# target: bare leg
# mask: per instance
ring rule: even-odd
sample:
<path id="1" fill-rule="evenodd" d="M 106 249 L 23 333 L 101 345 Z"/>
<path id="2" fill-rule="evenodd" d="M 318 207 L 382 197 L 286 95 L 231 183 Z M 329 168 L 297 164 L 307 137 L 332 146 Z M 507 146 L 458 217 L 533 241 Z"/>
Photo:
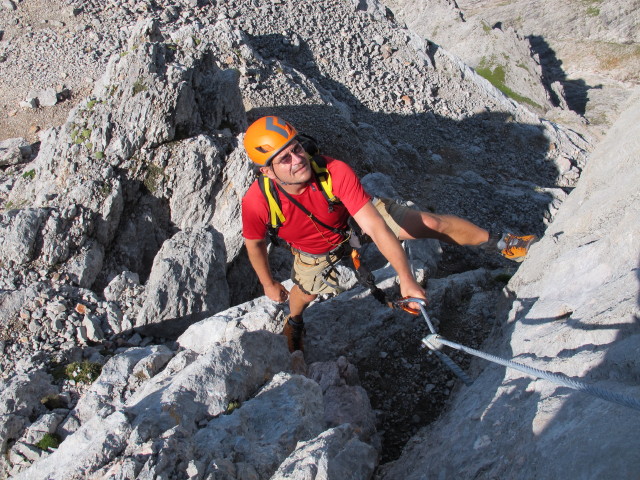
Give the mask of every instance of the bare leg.
<path id="1" fill-rule="evenodd" d="M 304 310 L 317 296 L 304 293 L 298 286 L 299 285 L 294 285 L 289 294 L 289 299 L 290 315 L 293 317 L 300 316 Z"/>
<path id="2" fill-rule="evenodd" d="M 412 210 L 407 212 L 403 220 L 399 234 L 400 240 L 424 238 L 432 238 L 440 240 L 450 244 L 474 246 L 487 242 L 489 239 L 489 232 L 462 218 L 450 215 L 442 215 Z"/>

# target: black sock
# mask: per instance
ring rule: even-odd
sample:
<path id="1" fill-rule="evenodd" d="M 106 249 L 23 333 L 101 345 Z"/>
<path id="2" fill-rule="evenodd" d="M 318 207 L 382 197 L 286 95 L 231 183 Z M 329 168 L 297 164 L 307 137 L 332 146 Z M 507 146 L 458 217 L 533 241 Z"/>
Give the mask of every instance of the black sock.
<path id="1" fill-rule="evenodd" d="M 289 323 L 299 325 L 304 323 L 303 320 L 302 315 L 298 315 L 294 316 L 290 316 L 288 320 Z"/>
<path id="2" fill-rule="evenodd" d="M 489 232 L 489 240 L 483 244 L 479 245 L 483 250 L 493 252 L 500 249 L 497 244 L 501 241 L 503 235 L 499 233 Z"/>

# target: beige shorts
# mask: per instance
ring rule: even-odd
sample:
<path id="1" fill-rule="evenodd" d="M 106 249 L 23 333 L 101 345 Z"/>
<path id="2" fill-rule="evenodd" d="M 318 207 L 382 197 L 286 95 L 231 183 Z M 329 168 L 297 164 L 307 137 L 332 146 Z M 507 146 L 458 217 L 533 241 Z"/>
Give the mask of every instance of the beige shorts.
<path id="1" fill-rule="evenodd" d="M 293 249 L 294 259 L 291 276 L 292 280 L 307 294 L 334 294 L 343 291 L 339 285 L 336 270 L 332 266 L 338 263 L 343 256 L 351 250 L 347 241 L 345 245 L 325 254 L 313 255 Z M 384 198 L 380 199 L 376 198 L 371 201 L 396 237 L 398 237 L 403 219 L 410 207 L 400 205 L 392 200 Z"/>

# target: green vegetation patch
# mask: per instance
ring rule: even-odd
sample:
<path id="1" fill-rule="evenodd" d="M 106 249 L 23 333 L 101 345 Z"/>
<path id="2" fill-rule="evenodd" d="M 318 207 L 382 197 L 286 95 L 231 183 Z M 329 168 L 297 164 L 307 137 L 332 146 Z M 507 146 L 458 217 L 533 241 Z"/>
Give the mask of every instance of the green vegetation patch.
<path id="1" fill-rule="evenodd" d="M 587 15 L 592 17 L 596 17 L 600 15 L 600 10 L 599 5 L 601 4 L 602 0 L 581 0 L 582 4 L 587 7 L 586 9 L 586 13 Z"/>
<path id="2" fill-rule="evenodd" d="M 588 16 L 590 16 L 594 17 L 599 16 L 600 12 L 600 9 L 596 7 L 588 7 L 586 12 Z"/>
<path id="3" fill-rule="evenodd" d="M 54 378 L 72 380 L 79 383 L 91 384 L 99 377 L 103 365 L 85 360 L 81 362 L 73 362 L 65 366 L 59 366 L 54 369 L 53 374 Z"/>
<path id="4" fill-rule="evenodd" d="M 46 451 L 50 448 L 54 449 L 58 448 L 62 440 L 57 434 L 53 433 L 46 433 L 40 441 L 35 444 L 35 446 L 41 449 Z"/>
<path id="5" fill-rule="evenodd" d="M 152 193 L 156 191 L 160 183 L 164 176 L 164 170 L 160 167 L 150 163 L 147 167 L 147 171 L 145 177 L 143 181 L 144 186 Z"/>
<path id="6" fill-rule="evenodd" d="M 142 82 L 143 81 L 139 79 L 134 83 L 133 88 L 133 94 L 134 96 L 141 92 L 149 90 L 148 89 L 148 87 Z"/>
<path id="7" fill-rule="evenodd" d="M 505 80 L 506 74 L 505 67 L 483 58 L 476 69 L 477 73 L 489 81 L 494 86 L 508 97 L 518 102 L 527 104 L 539 109 L 543 109 L 540 105 L 528 98 L 523 96 L 512 90 L 505 84 Z"/>
<path id="8" fill-rule="evenodd" d="M 15 203 L 11 201 L 6 202 L 4 209 L 5 211 L 14 210 L 18 210 L 23 208 L 27 205 L 27 201 L 23 199 Z"/>
<path id="9" fill-rule="evenodd" d="M 24 179 L 31 180 L 34 178 L 35 178 L 35 171 L 36 170 L 32 169 L 28 171 L 27 171 L 22 174 L 22 176 Z"/>
<path id="10" fill-rule="evenodd" d="M 228 405 L 224 413 L 227 415 L 231 414 L 233 411 L 241 406 L 241 404 L 239 400 L 232 400 Z"/>
<path id="11" fill-rule="evenodd" d="M 112 190 L 112 187 L 110 183 L 106 182 L 101 182 L 101 184 L 99 190 L 100 192 L 105 198 L 109 196 Z"/>

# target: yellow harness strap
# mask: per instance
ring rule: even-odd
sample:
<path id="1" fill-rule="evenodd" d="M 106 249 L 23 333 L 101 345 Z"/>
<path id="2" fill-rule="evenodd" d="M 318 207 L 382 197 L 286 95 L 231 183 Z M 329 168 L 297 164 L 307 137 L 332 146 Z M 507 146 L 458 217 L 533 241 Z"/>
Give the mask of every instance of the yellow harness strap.
<path id="1" fill-rule="evenodd" d="M 325 165 L 319 165 L 314 156 L 310 162 L 313 169 L 316 174 L 317 179 L 328 202 L 332 203 L 336 203 L 340 200 L 333 194 L 332 185 L 332 180 L 328 170 Z"/>
<path id="2" fill-rule="evenodd" d="M 284 223 L 285 219 L 280 204 L 277 194 L 273 191 L 271 181 L 268 177 L 262 176 L 260 179 L 260 185 L 264 195 L 267 200 L 270 214 L 270 223 L 273 228 L 277 228 Z"/>

